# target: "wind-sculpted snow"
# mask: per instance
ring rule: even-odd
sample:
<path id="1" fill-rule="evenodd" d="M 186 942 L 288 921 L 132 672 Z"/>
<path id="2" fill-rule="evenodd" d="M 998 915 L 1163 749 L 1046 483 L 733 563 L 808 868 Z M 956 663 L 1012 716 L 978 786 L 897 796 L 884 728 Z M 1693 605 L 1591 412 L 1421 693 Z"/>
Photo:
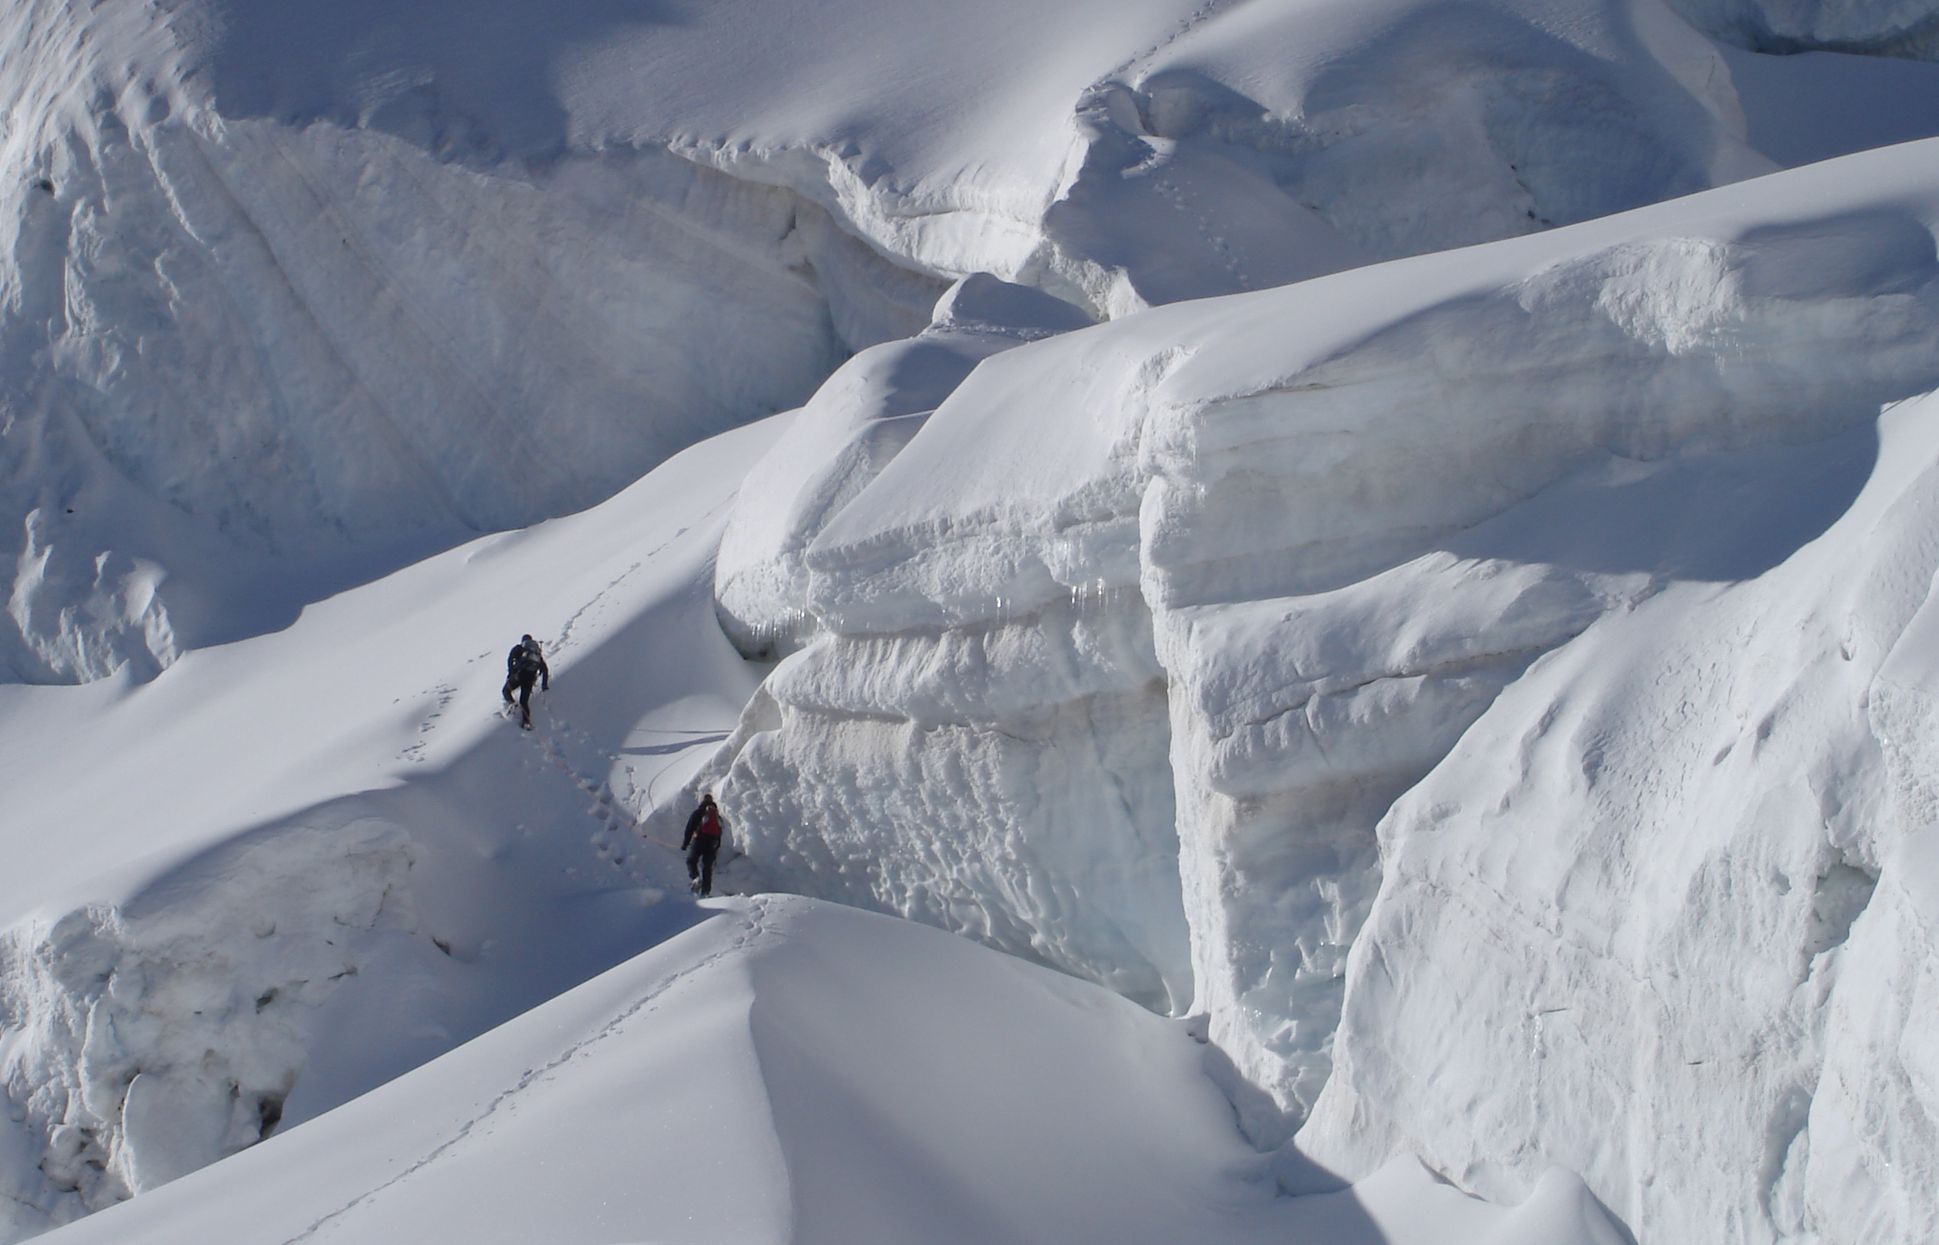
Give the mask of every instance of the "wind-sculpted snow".
<path id="1" fill-rule="evenodd" d="M 1929 989 L 1930 915 L 1918 899 L 1928 880 L 1918 788 L 1930 788 L 1929 762 L 1899 769 L 1923 729 L 1896 726 L 1907 700 L 1931 700 L 1922 615 L 1935 568 L 1933 401 L 1922 398 L 1829 443 L 1769 453 L 1756 489 L 1734 488 L 1699 521 L 1643 536 L 1672 550 L 1721 552 L 1760 573 L 1682 581 L 1555 655 L 1503 695 L 1432 776 L 1396 805 L 1381 828 L 1389 869 L 1351 968 L 1339 1068 L 1301 1142 L 1347 1172 L 1374 1161 L 1397 1135 L 1469 1189 L 1525 1188 L 1535 1152 L 1581 1170 L 1626 1221 L 1664 1239 L 1919 1242 L 1934 1230 L 1928 1189 L 1939 1161 L 1929 1124 L 1935 1105 L 1925 1041 L 1908 1009 Z M 1801 498 L 1836 520 L 1819 535 L 1780 526 Z M 1484 1109 L 1443 1087 L 1486 1071 L 1497 1084 Z M 1623 1072 L 1597 1085 L 1595 1068 Z"/>
<path id="2" fill-rule="evenodd" d="M 723 538 L 718 561 L 716 593 L 725 627 L 746 652 L 762 656 L 797 646 L 805 619 L 800 604 L 807 580 L 801 554 L 826 521 L 872 480 L 981 358 L 1091 322 L 1074 308 L 1038 292 L 978 274 L 953 287 L 937 307 L 932 325 L 919 335 L 861 352 L 825 383 L 741 485 L 759 503 L 738 509 Z"/>
<path id="3" fill-rule="evenodd" d="M 27 0 L 0 17 L 0 403 L 9 455 L 0 508 L 14 564 L 0 669 L 29 682 L 151 675 L 188 650 L 282 625 L 304 603 L 470 536 L 585 507 L 699 437 L 800 402 L 854 350 L 915 332 L 945 282 L 979 270 L 1040 289 L 1104 318 L 1182 299 L 1281 285 L 1379 259 L 1533 231 L 1768 171 L 1775 151 L 1840 152 L 1880 140 L 1879 112 L 1919 116 L 1926 86 L 1897 78 L 1861 118 L 1758 127 L 1733 88 L 1726 58 L 1652 0 L 1512 0 L 1456 7 L 1425 0 L 1370 7 L 1095 0 L 1051 6 L 1000 0 L 892 11 L 879 0 L 799 5 L 753 0 L 686 10 L 595 0 L 558 14 L 523 3 L 184 0 L 83 10 L 57 0 Z M 1816 64 L 1761 76 L 1761 101 L 1845 100 L 1859 71 Z"/>
<path id="4" fill-rule="evenodd" d="M 247 631 L 258 603 L 197 563 L 337 556 L 347 549 L 425 546 L 578 508 L 616 490 L 686 443 L 803 397 L 852 347 L 912 330 L 937 287 L 878 260 L 815 209 L 783 191 L 737 182 L 666 154 L 563 162 L 540 180 L 442 165 L 383 135 L 238 121 L 214 136 L 168 124 L 133 140 L 112 131 L 51 173 L 58 191 L 31 196 L 28 224 L 56 262 L 25 273 L 5 347 L 14 443 L 35 448 L 1 487 L 25 519 L 25 545 L 9 603 L 17 634 L 6 659 L 23 677 L 97 677 L 129 659 L 151 671 L 183 649 Z M 815 273 L 867 272 L 849 288 Z"/>
<path id="5" fill-rule="evenodd" d="M 1913 171 L 1925 147 L 1860 158 L 1485 250 L 1424 257 L 1275 291 L 1160 309 L 988 358 L 806 546 L 800 610 L 815 639 L 781 662 L 700 784 L 720 791 L 749 855 L 770 881 L 943 924 L 1177 1009 L 1188 995 L 1252 1091 L 1234 1088 L 1256 1136 L 1281 1139 L 1322 1101 L 1303 1146 L 1358 1175 L 1390 1152 L 1425 1143 L 1437 1169 L 1496 1198 L 1525 1196 L 1541 1162 L 1569 1165 L 1634 1224 L 1680 1239 L 1764 1239 L 1754 1225 L 1787 1197 L 1796 1232 L 1832 1223 L 1809 1200 L 1801 1150 L 1839 955 L 1879 877 L 1877 851 L 1847 841 L 1862 811 L 1836 784 L 1866 745 L 1861 680 L 1794 714 L 1797 748 L 1767 762 L 1745 750 L 1707 805 L 1688 801 L 1715 748 L 1698 722 L 1764 712 L 1703 691 L 1727 670 L 1850 669 L 1811 628 L 1867 599 L 1821 561 L 1814 588 L 1854 605 L 1821 605 L 1800 586 L 1731 597 L 1728 584 L 1785 582 L 1795 551 L 1820 547 L 1866 485 L 1880 407 L 1939 386 L 1939 186 Z M 1763 656 L 1732 649 L 1759 615 L 1797 618 Z M 1722 989 L 1737 993 L 1714 1042 L 1682 1034 Z M 1687 616 L 1688 655 L 1659 655 L 1649 618 Z M 1882 1198 L 1911 1197 L 1918 1164 L 1869 1168 Z M 1793 827 L 1739 858 L 1705 854 L 1701 841 L 1739 848 L 1771 816 Z M 1813 794 L 1745 802 L 1764 766 Z M 1581 699 L 1634 682 L 1652 690 L 1585 717 Z M 1777 902 L 1742 910 L 1729 897 L 1781 876 Z M 1533 1077 L 1528 1095 L 1494 1104 L 1511 1067 Z M 1913 583 L 1932 572 L 1881 552 L 1878 565 Z M 739 521 L 760 522 L 769 497 L 744 494 Z M 1763 1052 L 1749 1099 L 1736 1089 L 1752 1050 Z"/>

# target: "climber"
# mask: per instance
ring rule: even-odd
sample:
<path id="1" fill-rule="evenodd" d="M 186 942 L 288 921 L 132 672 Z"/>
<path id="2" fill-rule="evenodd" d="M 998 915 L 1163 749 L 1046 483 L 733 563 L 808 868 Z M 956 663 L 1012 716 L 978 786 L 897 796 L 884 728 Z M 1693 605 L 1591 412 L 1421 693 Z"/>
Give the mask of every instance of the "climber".
<path id="1" fill-rule="evenodd" d="M 519 692 L 518 703 L 522 726 L 529 730 L 531 726 L 530 699 L 534 681 L 539 682 L 542 690 L 549 691 L 549 670 L 540 647 L 530 634 L 526 634 L 510 651 L 507 658 L 507 676 L 501 693 L 507 706 L 513 703 L 513 691 L 516 686 Z"/>
<path id="2" fill-rule="evenodd" d="M 703 898 L 710 897 L 715 863 L 722 841 L 723 825 L 719 810 L 711 794 L 703 794 L 700 804 L 689 817 L 681 847 L 688 852 L 686 860 L 692 889 Z"/>

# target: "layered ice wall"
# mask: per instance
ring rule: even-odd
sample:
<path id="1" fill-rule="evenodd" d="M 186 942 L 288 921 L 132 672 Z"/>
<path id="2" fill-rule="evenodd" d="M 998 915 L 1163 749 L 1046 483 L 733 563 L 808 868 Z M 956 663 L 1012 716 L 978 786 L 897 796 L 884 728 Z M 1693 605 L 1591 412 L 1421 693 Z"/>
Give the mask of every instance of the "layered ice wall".
<path id="1" fill-rule="evenodd" d="M 61 234 L 65 263 L 23 277 L 20 316 L 6 338 L 15 390 L 9 436 L 36 447 L 5 486 L 26 520 L 11 600 L 13 666 L 26 677 L 97 676 L 130 659 L 141 669 L 246 625 L 247 594 L 175 602 L 169 564 L 220 591 L 222 578 L 192 568 L 226 546 L 249 556 L 315 557 L 355 546 L 425 545 L 463 533 L 520 525 L 598 500 L 692 440 L 800 399 L 854 347 L 916 327 L 936 284 L 898 273 L 789 193 L 742 183 L 667 155 L 565 163 L 537 183 L 436 164 L 383 135 L 234 123 L 215 138 L 181 125 L 159 127 L 136 143 L 116 136 L 49 173 L 58 190 L 34 194 L 28 226 Z M 859 301 L 815 279 L 817 271 L 874 270 Z M 130 507 L 154 512 L 153 524 L 128 524 Z"/>
<path id="2" fill-rule="evenodd" d="M 0 935 L 0 1070 L 10 1114 L 0 1124 L 0 1239 L 16 1240 L 127 1199 L 252 1144 L 275 1129 L 309 1053 L 319 1010 L 346 982 L 374 968 L 364 994 L 423 1002 L 434 988 L 437 953 L 420 930 L 409 877 L 414 853 L 407 833 L 377 818 L 343 818 L 334 823 L 284 827 L 225 851 L 213 879 L 195 879 L 173 903 L 73 911 L 51 924 L 27 922 Z"/>
<path id="3" fill-rule="evenodd" d="M 1071 516 L 1070 542 L 1052 556 L 974 524 L 922 537 L 859 528 L 880 511 L 870 499 L 900 489 L 946 501 L 964 479 L 984 479 L 1025 509 L 1050 498 L 1032 485 L 1057 460 L 1017 461 L 1008 423 L 1041 414 L 1025 394 L 1003 412 L 964 407 L 959 386 L 977 358 L 1037 356 L 1053 367 L 1062 360 L 1047 335 L 1080 322 L 1028 291 L 975 277 L 940 306 L 937 326 L 914 341 L 864 353 L 837 376 L 751 474 L 723 546 L 717 585 L 729 629 L 786 655 L 767 680 L 704 784 L 730 772 L 736 842 L 772 882 L 911 916 L 1097 980 L 1157 1009 L 1181 1009 L 1190 995 L 1185 928 L 1178 900 L 1169 769 L 1149 762 L 1164 749 L 1164 685 L 1135 589 L 1134 519 L 1106 511 Z M 929 452 L 905 469 L 902 455 L 943 444 L 944 477 Z M 903 407 L 941 402 L 941 410 L 904 413 Z M 1026 367 L 1027 384 L 1048 378 Z"/>
<path id="4" fill-rule="evenodd" d="M 1934 400 L 1923 397 L 1829 443 L 1669 466 L 1663 492 L 1709 491 L 1688 522 L 1607 541 L 1684 569 L 1656 595 L 1552 654 L 1509 690 L 1381 826 L 1387 876 L 1352 961 L 1337 1071 L 1300 1143 L 1324 1160 L 1353 1171 L 1395 1143 L 1423 1153 L 1463 1185 L 1497 1194 L 1529 1187 L 1546 1161 L 1579 1168 L 1644 1240 L 1915 1242 L 1939 1229 L 1928 1190 L 1938 1165 L 1928 1036 L 1912 1010 L 1931 994 L 1929 811 L 1930 589 L 1939 560 Z"/>
<path id="5" fill-rule="evenodd" d="M 188 67 L 178 31 L 60 5 L 32 5 L 0 29 L 0 60 L 44 71 L 19 83 L 1 207 L 16 231 L 0 254 L 0 394 L 11 461 L 0 484 L 17 554 L 0 665 L 25 679 L 93 678 L 129 661 L 146 674 L 183 648 L 255 629 L 256 597 L 223 564 L 315 559 L 376 546 L 380 560 L 590 505 L 692 441 L 802 399 L 852 349 L 919 328 L 940 283 L 890 265 L 793 192 L 732 178 L 660 149 L 601 155 L 560 151 L 544 163 L 449 159 L 386 131 L 223 114 Z M 101 65 L 116 49 L 137 57 L 132 68 Z"/>
<path id="6" fill-rule="evenodd" d="M 1916 217 L 1862 214 L 1791 224 L 1680 227 L 1546 260 L 1493 291 L 1375 294 L 1395 322 L 1261 385 L 1170 408 L 1150 425 L 1141 540 L 1161 659 L 1172 676 L 1173 738 L 1188 905 L 1198 937 L 1197 990 L 1217 1036 L 1249 1054 L 1240 1062 L 1295 1114 L 1310 1107 L 1326 1073 L 1345 953 L 1380 876 L 1372 829 L 1392 801 L 1434 767 L 1496 695 L 1535 659 L 1677 576 L 1677 563 L 1643 553 L 1613 559 L 1523 537 L 1522 526 L 1594 531 L 1609 511 L 1566 522 L 1508 509 L 1568 480 L 1594 497 L 1628 486 L 1616 464 L 1826 435 L 1931 382 L 1935 297 L 1932 234 Z M 1384 274 L 1431 288 L 1437 264 L 1421 263 Z M 1216 354 L 1204 349 L 1191 362 L 1215 376 Z"/>
<path id="7" fill-rule="evenodd" d="M 800 605 L 814 638 L 778 665 L 704 782 L 722 791 L 744 849 L 772 882 L 911 915 L 1110 983 L 1153 1005 L 1209 1011 L 1211 1034 L 1261 1098 L 1241 1098 L 1260 1137 L 1283 1137 L 1321 1103 L 1301 1145 L 1356 1173 L 1393 1149 L 1420 1148 L 1463 1186 L 1518 1198 L 1544 1159 L 1574 1167 L 1636 1226 L 1682 1225 L 1685 1239 L 1771 1239 L 1780 1203 L 1794 1232 L 1830 1222 L 1811 1206 L 1832 1184 L 1788 1150 L 1804 1132 L 1838 1001 L 1832 967 L 1878 880 L 1877 854 L 1852 842 L 1881 806 L 1832 776 L 1866 774 L 1865 683 L 1843 676 L 1792 721 L 1796 751 L 1741 749 L 1709 805 L 1691 805 L 1684 781 L 1733 755 L 1699 742 L 1666 773 L 1659 755 L 1694 720 L 1763 718 L 1710 691 L 1720 667 L 1851 669 L 1829 640 L 1855 603 L 1836 550 L 1792 566 L 1862 515 L 1880 407 L 1939 385 L 1939 195 L 1911 148 L 1850 160 L 1553 234 L 1144 314 L 986 359 L 804 547 Z M 1731 607 L 1728 585 L 1804 576 L 1767 655 L 1740 657 L 1758 610 Z M 1652 673 L 1663 634 L 1645 620 L 1680 612 L 1717 652 Z M 1697 843 L 1736 844 L 1779 810 L 1791 829 L 1741 856 L 1706 856 Z M 1732 1019 L 1699 1051 L 1684 1026 L 1726 989 Z M 1570 1012 L 1628 998 L 1620 1016 L 1543 1045 Z M 1769 1119 L 1748 1120 L 1735 1084 L 1753 1051 Z M 1650 690 L 1588 717 L 1563 708 L 1634 679 Z M 1857 1050 L 1894 1040 L 1902 1013 L 1870 1005 Z M 1908 1198 L 1917 1178 L 1878 1164 L 1879 1197 Z M 1862 1081 L 1841 1090 L 1845 1117 L 1887 1096 Z M 1639 1007 L 1626 986 L 1655 962 L 1658 999 Z M 1780 771 L 1810 798 L 1749 798 Z M 1896 539 L 1924 548 L 1930 532 L 1908 513 Z M 1880 551 L 1881 575 L 1931 575 Z M 1647 1082 L 1633 1109 L 1611 1103 L 1633 1076 Z M 1924 1145 L 1909 1127 L 1886 1146 Z"/>
<path id="8" fill-rule="evenodd" d="M 1717 48 L 1653 0 L 1504 0 L 1453 7 L 1422 0 L 1368 7 L 1093 0 L 1054 6 L 986 0 L 911 13 L 878 0 L 832 0 L 807 14 L 782 0 L 744 0 L 681 14 L 598 0 L 553 15 L 522 3 L 189 0 L 91 8 L 29 0 L 0 17 L 0 395 L 9 464 L 0 488 L 0 550 L 13 560 L 0 675 L 36 681 L 151 674 L 184 650 L 280 625 L 307 600 L 460 538 L 589 505 L 700 436 L 801 401 L 854 350 L 914 333 L 947 281 L 983 270 L 1108 318 L 1173 301 L 1276 286 L 1380 259 L 1533 231 L 1768 171 Z M 1851 73 L 1800 76 L 1795 96 L 1838 98 Z M 1855 121 L 1821 145 L 1848 151 L 1871 132 Z"/>
<path id="9" fill-rule="evenodd" d="M 930 326 L 919 334 L 863 351 L 839 369 L 793 417 L 774 448 L 750 470 L 741 488 L 751 501 L 736 510 L 722 539 L 717 564 L 716 596 L 724 626 L 749 657 L 770 657 L 799 646 L 808 620 L 801 607 L 807 576 L 803 553 L 825 524 L 881 471 L 980 360 L 1004 350 L 1090 324 L 1089 318 L 1070 305 L 1042 293 L 979 273 L 954 284 L 935 308 Z"/>

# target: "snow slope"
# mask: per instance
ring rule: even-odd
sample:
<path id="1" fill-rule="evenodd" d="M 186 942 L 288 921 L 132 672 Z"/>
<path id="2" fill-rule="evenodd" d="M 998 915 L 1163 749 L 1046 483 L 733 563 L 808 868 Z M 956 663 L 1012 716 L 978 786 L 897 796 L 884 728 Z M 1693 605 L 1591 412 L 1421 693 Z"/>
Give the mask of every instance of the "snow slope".
<path id="1" fill-rule="evenodd" d="M 189 655 L 151 682 L 0 688 L 0 777 L 9 792 L 0 895 L 0 1074 L 9 1106 L 0 1123 L 0 1234 L 9 1240 L 149 1188 L 334 1106 L 651 945 L 695 919 L 685 905 L 659 905 L 663 886 L 683 877 L 673 852 L 635 837 L 633 810 L 676 789 L 695 752 L 724 735 L 753 681 L 713 623 L 706 585 L 738 462 L 774 434 L 760 426 L 698 447 L 597 510 L 463 547 L 312 607 L 279 632 Z M 498 714 L 503 651 L 526 630 L 546 642 L 556 680 L 528 736 Z"/>
<path id="2" fill-rule="evenodd" d="M 278 626 L 309 600 L 470 538 L 591 505 L 702 436 L 801 402 L 853 351 L 919 331 L 946 282 L 978 270 L 1044 290 L 1098 316 L 1296 280 L 1384 258 L 1528 232 L 1931 130 L 1936 80 L 1838 56 L 1791 63 L 1728 55 L 1655 0 L 1200 4 L 1159 0 L 885 6 L 882 0 L 688 6 L 581 0 L 560 13 L 520 3 L 198 0 L 78 8 L 61 0 L 21 0 L 0 19 L 0 433 L 7 445 L 0 514 L 13 564 L 0 674 L 32 682 L 152 675 L 183 652 Z"/>
<path id="3" fill-rule="evenodd" d="M 1362 1193 L 1293 1201 L 1275 1197 L 1264 1159 L 1240 1141 L 1226 1104 L 1199 1071 L 1199 1048 L 1175 1027 L 1099 990 L 917 927 L 794 898 L 714 902 L 700 926 L 338 1112 L 138 1201 L 42 1238 L 51 1245 L 101 1241 L 548 1241 L 785 1242 L 1326 1241 L 1330 1244 L 1611 1245 L 1621 1239 L 1580 1188 L 1560 1176 L 1523 1207 L 1496 1211 L 1399 1165 Z"/>
<path id="4" fill-rule="evenodd" d="M 1356 1190 L 1293 1202 L 1278 1196 L 1268 1157 L 1248 1146 L 1189 1031 L 1097 988 L 917 927 L 781 896 L 699 904 L 664 893 L 677 858 L 633 837 L 635 813 L 670 797 L 749 692 L 751 677 L 711 622 L 711 561 L 739 464 L 788 431 L 778 420 L 697 446 L 600 508 L 518 534 L 488 538 L 309 608 L 286 630 L 191 655 L 152 681 L 0 689 L 0 753 L 10 797 L 0 979 L 0 1080 L 8 1091 L 0 1239 L 18 1240 L 102 1208 L 47 1241 L 484 1240 L 1279 1240 L 1309 1232 L 1342 1245 L 1460 1244 L 1609 1245 L 1620 1238 L 1580 1183 L 1558 1171 L 1526 1205 L 1498 1209 L 1455 1192 L 1406 1160 Z M 556 682 L 527 736 L 496 715 L 499 644 L 524 624 L 548 641 Z"/>

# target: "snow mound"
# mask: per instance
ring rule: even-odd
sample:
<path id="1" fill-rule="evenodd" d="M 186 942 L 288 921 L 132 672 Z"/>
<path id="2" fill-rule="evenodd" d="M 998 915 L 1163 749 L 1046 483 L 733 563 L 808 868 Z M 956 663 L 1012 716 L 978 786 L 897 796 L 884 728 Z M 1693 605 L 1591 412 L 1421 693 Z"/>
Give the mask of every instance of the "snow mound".
<path id="1" fill-rule="evenodd" d="M 241 1240 L 700 1241 L 1121 1241 L 1125 1242 L 1326 1240 L 1337 1245 L 1612 1245 L 1621 1238 L 1579 1183 L 1557 1171 L 1526 1204 L 1500 1209 L 1465 1197 L 1404 1160 L 1355 1190 L 1299 1201 L 1276 1196 L 1262 1157 L 1246 1147 L 1201 1066 L 1201 1048 L 1178 1029 L 1104 992 L 916 927 L 789 897 L 717 902 L 702 925 L 340 1110 L 128 1205 L 49 1235 L 49 1245 L 130 1239 L 210 1245 Z"/>
<path id="2" fill-rule="evenodd" d="M 979 361 L 1003 350 L 1091 323 L 1075 308 L 1033 290 L 977 274 L 955 284 L 938 304 L 931 326 L 918 335 L 861 352 L 832 376 L 743 480 L 742 492 L 759 501 L 737 507 L 722 538 L 715 585 L 723 624 L 742 650 L 752 656 L 766 656 L 798 646 L 806 619 L 799 605 L 807 576 L 800 557 L 826 520 L 872 480 Z"/>

